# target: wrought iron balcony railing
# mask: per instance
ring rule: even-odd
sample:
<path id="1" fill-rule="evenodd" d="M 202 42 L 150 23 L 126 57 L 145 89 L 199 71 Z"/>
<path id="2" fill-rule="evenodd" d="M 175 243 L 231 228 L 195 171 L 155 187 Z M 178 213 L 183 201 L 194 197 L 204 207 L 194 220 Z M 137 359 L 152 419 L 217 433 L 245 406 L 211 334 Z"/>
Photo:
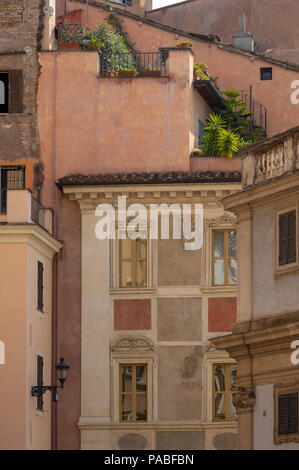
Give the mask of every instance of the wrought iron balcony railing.
<path id="1" fill-rule="evenodd" d="M 264 137 L 268 136 L 267 135 L 267 109 L 265 106 L 254 99 L 253 98 L 252 86 L 250 86 L 250 90 L 241 90 L 241 98 L 245 101 L 248 112 L 251 112 L 250 118 L 251 120 L 251 128 L 254 129 L 258 128 L 262 129 L 264 133 Z"/>
<path id="2" fill-rule="evenodd" d="M 128 53 L 108 54 L 103 51 L 100 55 L 100 67 L 99 76 L 106 78 L 129 78 L 152 77 L 167 77 L 166 62 L 168 58 L 168 51 L 133 53 Z"/>

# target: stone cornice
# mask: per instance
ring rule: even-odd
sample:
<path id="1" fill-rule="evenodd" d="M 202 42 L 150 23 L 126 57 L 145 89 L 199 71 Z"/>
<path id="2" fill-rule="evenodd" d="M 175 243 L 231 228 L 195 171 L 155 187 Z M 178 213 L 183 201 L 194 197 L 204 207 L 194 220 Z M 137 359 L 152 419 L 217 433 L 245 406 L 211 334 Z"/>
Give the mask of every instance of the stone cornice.
<path id="1" fill-rule="evenodd" d="M 62 243 L 55 239 L 52 235 L 37 224 L 0 224 L 0 244 L 11 243 L 9 244 L 15 243 L 19 244 L 22 243 L 30 245 L 31 247 L 44 253 L 48 258 L 52 258 L 55 252 L 59 252 L 59 250 L 63 247 Z"/>

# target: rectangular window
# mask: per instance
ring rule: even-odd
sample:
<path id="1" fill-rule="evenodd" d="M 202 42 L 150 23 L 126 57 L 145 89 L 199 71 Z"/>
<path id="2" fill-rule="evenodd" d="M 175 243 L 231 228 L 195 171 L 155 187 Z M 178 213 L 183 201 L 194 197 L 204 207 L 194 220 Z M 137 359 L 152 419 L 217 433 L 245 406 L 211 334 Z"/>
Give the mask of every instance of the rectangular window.
<path id="1" fill-rule="evenodd" d="M 39 386 L 43 386 L 43 357 L 39 355 L 37 355 L 37 385 Z M 37 397 L 37 409 L 42 411 L 43 409 L 43 395 Z"/>
<path id="2" fill-rule="evenodd" d="M 120 287 L 125 288 L 133 287 L 134 288 L 138 288 L 147 287 L 147 240 L 140 239 L 132 240 L 128 238 L 119 241 L 119 263 L 120 283 Z"/>
<path id="3" fill-rule="evenodd" d="M 236 231 L 231 229 L 224 230 L 213 230 L 213 237 L 212 259 L 213 265 L 213 285 L 215 286 L 226 285 L 224 286 L 232 285 L 236 285 L 237 281 L 237 269 L 236 236 Z"/>
<path id="4" fill-rule="evenodd" d="M 43 291 L 44 287 L 43 282 L 43 273 L 44 269 L 43 264 L 39 260 L 37 266 L 38 276 L 37 295 L 37 308 L 39 311 L 43 311 Z"/>
<path id="5" fill-rule="evenodd" d="M 278 435 L 286 435 L 298 433 L 298 393 L 288 393 L 290 394 L 278 395 Z"/>
<path id="6" fill-rule="evenodd" d="M 23 113 L 23 74 L 22 70 L 12 70 L 0 72 L 0 113 Z"/>
<path id="7" fill-rule="evenodd" d="M 147 364 L 120 364 L 120 422 L 146 422 L 147 420 Z"/>
<path id="8" fill-rule="evenodd" d="M 296 210 L 279 215 L 279 266 L 285 265 L 296 261 Z"/>
<path id="9" fill-rule="evenodd" d="M 7 211 L 7 190 L 12 189 L 25 189 L 25 168 L 18 166 L 0 166 L 0 214 L 5 214 Z"/>
<path id="10" fill-rule="evenodd" d="M 272 80 L 272 68 L 270 67 L 266 68 L 261 68 L 260 71 L 260 79 L 263 80 Z"/>
<path id="11" fill-rule="evenodd" d="M 237 366 L 233 364 L 215 364 L 213 370 L 213 421 L 231 421 L 236 419 L 236 415 L 235 408 L 232 402 L 232 390 L 235 385 L 237 373 Z"/>
<path id="12" fill-rule="evenodd" d="M 200 120 L 198 120 L 198 145 L 202 144 L 202 139 L 204 135 L 204 123 Z"/>

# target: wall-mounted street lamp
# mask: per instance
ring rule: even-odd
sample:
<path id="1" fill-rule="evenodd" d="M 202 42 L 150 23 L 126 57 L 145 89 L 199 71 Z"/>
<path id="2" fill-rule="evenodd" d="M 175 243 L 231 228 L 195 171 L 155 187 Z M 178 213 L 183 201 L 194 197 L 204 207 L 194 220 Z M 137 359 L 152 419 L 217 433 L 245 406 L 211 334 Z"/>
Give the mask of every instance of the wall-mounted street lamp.
<path id="1" fill-rule="evenodd" d="M 52 393 L 52 400 L 56 402 L 58 401 L 58 394 L 57 389 L 59 388 L 63 389 L 64 383 L 66 379 L 67 379 L 69 366 L 64 362 L 64 358 L 60 358 L 60 362 L 56 365 L 57 377 L 61 385 L 51 386 L 38 385 L 34 386 L 31 387 L 31 395 L 34 397 L 38 397 L 42 395 L 47 391 L 51 391 Z"/>

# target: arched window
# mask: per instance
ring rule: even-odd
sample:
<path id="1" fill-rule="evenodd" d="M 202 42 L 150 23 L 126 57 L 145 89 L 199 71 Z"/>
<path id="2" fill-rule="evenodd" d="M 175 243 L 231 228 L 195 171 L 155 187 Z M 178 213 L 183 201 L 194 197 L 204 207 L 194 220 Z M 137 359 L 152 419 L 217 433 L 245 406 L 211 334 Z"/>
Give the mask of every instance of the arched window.
<path id="1" fill-rule="evenodd" d="M 3 81 L 1 79 L 0 81 L 0 105 L 3 104 L 4 106 L 5 102 L 5 85 Z"/>

